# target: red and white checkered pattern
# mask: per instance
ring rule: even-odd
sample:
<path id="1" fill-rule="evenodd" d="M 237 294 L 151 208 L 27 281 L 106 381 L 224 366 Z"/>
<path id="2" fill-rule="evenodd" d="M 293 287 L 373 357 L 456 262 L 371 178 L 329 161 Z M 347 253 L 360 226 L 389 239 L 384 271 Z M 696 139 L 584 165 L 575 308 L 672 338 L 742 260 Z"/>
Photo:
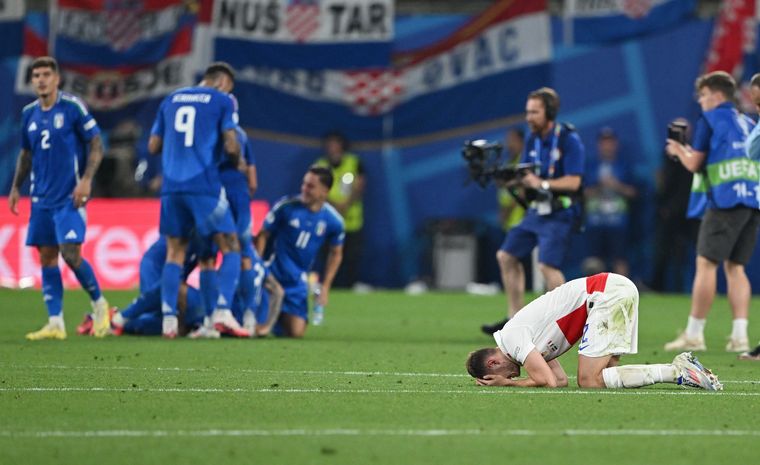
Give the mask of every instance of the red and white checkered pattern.
<path id="1" fill-rule="evenodd" d="M 391 109 L 398 103 L 404 92 L 404 77 L 401 71 L 397 70 L 392 71 L 384 70 L 371 70 L 367 71 L 347 72 L 344 77 L 344 89 L 346 101 L 356 113 L 364 115 L 376 115 L 384 113 Z"/>
<path id="2" fill-rule="evenodd" d="M 286 28 L 295 39 L 299 42 L 304 42 L 314 34 L 319 29 L 320 21 L 320 10 L 318 2 L 311 0 L 292 0 L 286 8 L 285 24 Z"/>
<path id="3" fill-rule="evenodd" d="M 624 12 L 629 18 L 634 19 L 638 19 L 644 17 L 648 15 L 652 7 L 652 0 L 623 0 L 622 8 Z"/>
<path id="4" fill-rule="evenodd" d="M 138 0 L 108 0 L 106 3 L 106 33 L 110 42 L 112 49 L 116 51 L 125 51 L 132 47 L 142 36 L 142 27 L 140 21 L 141 16 L 144 9 L 142 1 Z"/>

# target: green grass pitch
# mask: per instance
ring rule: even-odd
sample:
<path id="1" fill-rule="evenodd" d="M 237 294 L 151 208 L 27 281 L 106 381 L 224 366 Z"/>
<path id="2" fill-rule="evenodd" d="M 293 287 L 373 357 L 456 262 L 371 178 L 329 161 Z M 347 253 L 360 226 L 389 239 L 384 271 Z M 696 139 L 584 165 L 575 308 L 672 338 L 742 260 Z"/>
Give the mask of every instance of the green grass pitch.
<path id="1" fill-rule="evenodd" d="M 65 341 L 26 342 L 22 336 L 44 324 L 45 315 L 38 291 L 0 291 L 0 464 L 206 464 L 210 463 L 283 464 L 465 464 L 488 463 L 541 464 L 672 464 L 683 463 L 752 464 L 760 458 L 760 362 L 740 361 L 722 350 L 731 324 L 726 298 L 717 299 L 707 327 L 708 352 L 699 355 L 703 363 L 718 373 L 726 390 L 714 394 L 665 384 L 634 390 L 581 390 L 576 387 L 556 390 L 476 387 L 462 367 L 469 350 L 494 343 L 478 331 L 479 324 L 500 317 L 504 298 L 442 293 L 411 297 L 393 291 L 362 295 L 333 292 L 324 327 L 311 327 L 304 340 L 235 340 L 201 341 L 130 337 L 99 339 L 76 336 L 75 328 L 88 304 L 83 291 L 67 291 L 65 305 L 69 338 Z M 661 363 L 673 358 L 661 348 L 685 322 L 689 304 L 688 296 L 641 296 L 639 355 L 622 358 L 624 363 Z M 575 375 L 577 354 L 574 349 L 560 359 L 568 374 Z M 135 293 L 108 292 L 111 304 L 126 305 Z M 749 327 L 753 344 L 760 338 L 757 312 Z"/>

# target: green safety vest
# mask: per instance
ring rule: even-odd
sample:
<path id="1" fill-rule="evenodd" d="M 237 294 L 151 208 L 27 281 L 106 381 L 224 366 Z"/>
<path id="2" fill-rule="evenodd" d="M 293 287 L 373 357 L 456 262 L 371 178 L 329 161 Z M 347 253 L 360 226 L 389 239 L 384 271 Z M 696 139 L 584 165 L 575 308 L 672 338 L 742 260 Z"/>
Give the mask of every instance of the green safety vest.
<path id="1" fill-rule="evenodd" d="M 355 154 L 345 153 L 339 166 L 333 167 L 325 157 L 320 159 L 315 163 L 319 166 L 327 167 L 331 169 L 334 179 L 333 185 L 328 195 L 328 201 L 333 204 L 344 202 L 350 195 L 359 171 L 359 159 Z M 344 215 L 344 226 L 346 232 L 355 232 L 361 230 L 363 223 L 363 203 L 360 199 L 350 204 Z"/>

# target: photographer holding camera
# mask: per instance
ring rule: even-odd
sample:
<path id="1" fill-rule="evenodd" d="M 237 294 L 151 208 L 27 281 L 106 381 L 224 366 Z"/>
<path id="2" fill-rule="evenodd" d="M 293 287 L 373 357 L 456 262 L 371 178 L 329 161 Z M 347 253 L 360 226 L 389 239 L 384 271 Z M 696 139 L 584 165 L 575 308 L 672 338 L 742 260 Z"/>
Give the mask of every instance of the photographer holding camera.
<path id="1" fill-rule="evenodd" d="M 522 163 L 533 164 L 534 169 L 523 174 L 512 182 L 525 186 L 530 205 L 523 221 L 510 231 L 497 254 L 502 280 L 508 300 L 508 318 L 490 325 L 483 325 L 481 329 L 488 334 L 498 331 L 524 304 L 525 272 L 520 260 L 529 255 L 537 244 L 539 249 L 539 265 L 546 282 L 547 290 L 551 290 L 566 282 L 560 267 L 568 249 L 570 236 L 581 217 L 580 201 L 584 160 L 584 146 L 572 125 L 556 122 L 559 105 L 559 96 L 553 89 L 544 87 L 529 93 L 526 104 L 526 121 L 530 130 L 521 159 Z"/>
<path id="2" fill-rule="evenodd" d="M 745 152 L 745 141 L 754 124 L 751 120 L 738 112 L 733 103 L 736 86 L 734 79 L 727 73 L 717 70 L 699 77 L 695 84 L 703 114 L 696 122 L 692 147 L 683 143 L 671 128 L 666 149 L 668 154 L 678 159 L 694 176 L 687 217 L 702 218 L 697 243 L 696 272 L 693 285 L 691 310 L 686 330 L 673 341 L 665 344 L 665 349 L 674 351 L 691 350 L 706 350 L 704 331 L 707 316 L 715 296 L 717 267 L 723 261 L 728 288 L 728 298 L 733 314 L 733 328 L 726 350 L 730 352 L 740 352 L 749 350 L 747 330 L 751 287 L 744 269 L 752 255 L 760 225 L 760 213 L 758 206 L 760 164 L 748 158 Z"/>

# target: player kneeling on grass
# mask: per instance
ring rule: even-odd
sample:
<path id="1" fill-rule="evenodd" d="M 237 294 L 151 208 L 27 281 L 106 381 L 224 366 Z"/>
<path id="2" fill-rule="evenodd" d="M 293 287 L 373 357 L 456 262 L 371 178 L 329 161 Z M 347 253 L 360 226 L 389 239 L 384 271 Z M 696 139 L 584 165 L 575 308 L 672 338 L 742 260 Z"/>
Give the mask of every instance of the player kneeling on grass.
<path id="1" fill-rule="evenodd" d="M 671 383 L 709 390 L 721 390 L 722 386 L 715 375 L 700 364 L 696 357 L 686 352 L 679 355 L 669 364 L 617 366 L 621 355 L 637 353 L 639 295 L 635 285 L 626 277 L 608 272 L 571 281 L 543 295 L 526 306 L 493 335 L 498 347 L 480 349 L 469 354 L 466 365 L 469 374 L 475 378 L 478 385 L 492 386 L 541 387 L 566 387 L 569 379 L 556 359 L 580 340 L 577 384 L 582 388 L 633 388 L 660 383 Z M 527 378 L 516 379 L 520 374 L 520 365 L 527 371 Z"/>

